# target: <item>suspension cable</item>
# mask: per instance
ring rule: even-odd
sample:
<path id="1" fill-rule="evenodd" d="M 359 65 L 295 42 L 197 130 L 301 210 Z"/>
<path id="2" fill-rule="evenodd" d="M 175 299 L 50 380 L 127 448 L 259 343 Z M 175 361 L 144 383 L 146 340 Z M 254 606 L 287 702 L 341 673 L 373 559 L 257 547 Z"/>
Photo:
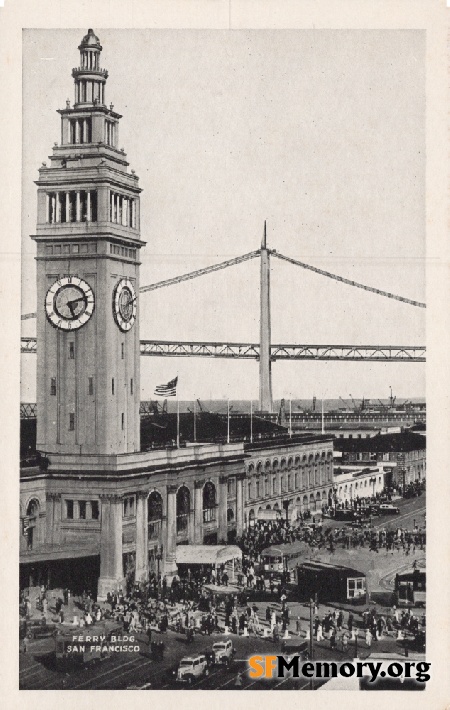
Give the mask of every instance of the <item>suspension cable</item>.
<path id="1" fill-rule="evenodd" d="M 179 283 L 184 281 L 193 279 L 205 274 L 211 273 L 248 260 L 260 256 L 260 249 L 229 260 L 192 272 L 142 287 L 138 290 L 142 293 L 155 290 L 159 288 Z"/>
<path id="2" fill-rule="evenodd" d="M 352 286 L 389 298 L 418 307 L 426 308 L 426 304 L 393 294 L 373 287 L 367 286 L 312 266 L 281 254 L 270 249 L 270 252 L 273 256 L 299 266 L 303 268 L 346 284 Z"/>

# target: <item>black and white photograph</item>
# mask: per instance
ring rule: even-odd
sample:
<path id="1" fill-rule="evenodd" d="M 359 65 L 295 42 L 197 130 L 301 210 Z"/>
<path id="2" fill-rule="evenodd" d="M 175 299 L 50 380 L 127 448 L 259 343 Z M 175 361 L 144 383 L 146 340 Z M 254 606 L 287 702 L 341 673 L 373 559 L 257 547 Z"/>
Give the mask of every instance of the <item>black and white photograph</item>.
<path id="1" fill-rule="evenodd" d="M 434 614 L 427 603 L 427 487 L 436 485 L 434 466 L 427 475 L 427 312 L 430 221 L 427 154 L 427 30 L 419 27 L 277 28 L 112 27 L 109 22 L 21 29 L 22 77 L 20 355 L 19 547 L 15 573 L 18 580 L 18 690 L 149 690 L 425 691 L 433 672 L 426 632 Z"/>

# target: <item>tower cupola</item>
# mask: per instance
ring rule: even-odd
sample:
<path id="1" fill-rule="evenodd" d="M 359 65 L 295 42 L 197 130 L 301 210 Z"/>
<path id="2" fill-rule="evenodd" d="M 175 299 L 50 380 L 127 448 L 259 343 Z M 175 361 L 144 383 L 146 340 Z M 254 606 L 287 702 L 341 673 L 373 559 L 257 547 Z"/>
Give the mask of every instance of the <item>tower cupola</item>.
<path id="1" fill-rule="evenodd" d="M 80 66 L 73 69 L 72 74 L 75 84 L 75 108 L 89 105 L 105 105 L 105 86 L 108 72 L 100 67 L 100 57 L 102 49 L 99 39 L 95 34 L 93 30 L 89 29 L 87 34 L 83 38 L 78 48 L 80 52 Z"/>

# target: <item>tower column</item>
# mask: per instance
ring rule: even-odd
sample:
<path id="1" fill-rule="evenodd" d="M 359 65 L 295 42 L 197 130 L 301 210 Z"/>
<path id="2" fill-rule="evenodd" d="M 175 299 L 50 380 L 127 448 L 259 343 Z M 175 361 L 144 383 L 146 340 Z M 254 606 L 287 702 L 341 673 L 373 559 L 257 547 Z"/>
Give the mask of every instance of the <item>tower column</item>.
<path id="1" fill-rule="evenodd" d="M 147 494 L 140 491 L 137 495 L 136 520 L 136 570 L 135 575 L 136 581 L 146 581 L 148 578 L 148 515 Z"/>
<path id="2" fill-rule="evenodd" d="M 81 220 L 81 196 L 80 191 L 76 191 L 76 222 L 80 222 Z"/>
<path id="3" fill-rule="evenodd" d="M 164 554 L 164 574 L 170 576 L 174 575 L 177 569 L 176 562 L 176 499 L 177 485 L 169 485 L 167 488 L 167 511 L 166 532 L 166 536 Z"/>
<path id="4" fill-rule="evenodd" d="M 98 599 L 105 600 L 108 592 L 112 592 L 120 587 L 125 588 L 125 578 L 123 573 L 122 524 L 122 496 L 113 494 L 100 494 L 101 506 L 100 560 L 100 577 L 98 583 Z"/>
<path id="5" fill-rule="evenodd" d="M 53 545 L 60 543 L 61 506 L 61 493 L 50 492 L 46 494 L 46 531 L 45 540 L 48 544 Z"/>
<path id="6" fill-rule="evenodd" d="M 70 221 L 70 193 L 66 191 L 65 196 L 66 205 L 65 216 L 65 221 L 68 222 Z"/>
<path id="7" fill-rule="evenodd" d="M 56 213 L 55 217 L 56 217 L 55 221 L 60 223 L 61 219 L 61 204 L 60 193 L 56 191 L 56 198 L 55 196 L 56 206 Z"/>
<path id="8" fill-rule="evenodd" d="M 91 192 L 89 191 L 87 191 L 87 220 L 88 222 L 92 221 L 91 216 Z"/>
<path id="9" fill-rule="evenodd" d="M 228 499 L 227 490 L 227 477 L 222 475 L 219 478 L 218 512 L 218 543 L 227 542 L 227 497 Z"/>
<path id="10" fill-rule="evenodd" d="M 243 481 L 245 477 L 245 474 L 238 474 L 236 478 L 236 533 L 239 538 L 242 535 L 243 531 L 244 508 L 243 499 Z"/>
<path id="11" fill-rule="evenodd" d="M 194 483 L 194 544 L 203 544 L 203 486 L 205 482 L 204 480 L 196 480 Z"/>
<path id="12" fill-rule="evenodd" d="M 264 228 L 264 237 L 261 245 L 260 286 L 260 348 L 259 371 L 259 403 L 260 411 L 271 412 L 272 408 L 271 358 L 271 330 L 270 307 L 270 253 L 266 245 L 266 222 Z"/>
<path id="13" fill-rule="evenodd" d="M 75 121 L 75 142 L 76 144 L 80 143 L 80 122 L 77 118 Z"/>

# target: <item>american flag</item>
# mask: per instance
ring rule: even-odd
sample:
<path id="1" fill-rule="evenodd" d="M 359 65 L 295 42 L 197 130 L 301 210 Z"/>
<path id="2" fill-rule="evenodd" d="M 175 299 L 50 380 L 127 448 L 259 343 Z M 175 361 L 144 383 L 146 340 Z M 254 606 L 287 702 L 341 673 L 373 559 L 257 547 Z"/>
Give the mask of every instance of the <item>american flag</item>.
<path id="1" fill-rule="evenodd" d="M 176 392 L 178 377 L 175 378 L 167 383 L 168 384 L 157 385 L 154 392 L 155 396 L 162 396 L 167 397 L 176 396 Z"/>

